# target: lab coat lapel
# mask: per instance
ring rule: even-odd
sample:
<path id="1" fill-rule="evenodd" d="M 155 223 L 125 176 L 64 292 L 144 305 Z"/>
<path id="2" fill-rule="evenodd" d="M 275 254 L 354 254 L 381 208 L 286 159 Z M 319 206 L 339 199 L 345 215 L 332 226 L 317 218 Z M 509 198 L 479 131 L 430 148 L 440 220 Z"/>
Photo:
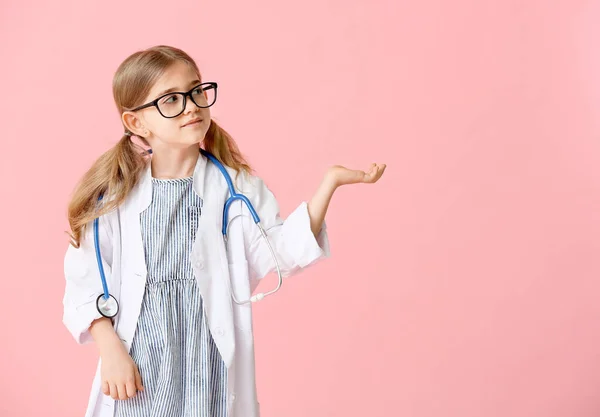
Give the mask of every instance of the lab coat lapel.
<path id="1" fill-rule="evenodd" d="M 120 314 L 118 315 L 116 324 L 119 335 L 129 351 L 133 339 L 143 298 L 147 274 L 147 269 L 145 259 L 145 254 L 140 224 L 140 214 L 150 203 L 152 197 L 150 164 L 149 163 L 137 185 L 132 191 L 131 197 L 125 200 L 121 209 L 122 267 Z"/>
<path id="2" fill-rule="evenodd" d="M 229 285 L 229 275 L 227 255 L 221 229 L 223 214 L 223 209 L 228 193 L 227 184 L 217 168 L 212 164 L 205 163 L 203 169 L 193 181 L 204 182 L 198 189 L 204 192 L 202 211 L 191 256 L 192 264 L 203 301 L 209 326 L 216 344 L 227 367 L 231 365 L 234 356 L 235 344 L 232 303 Z"/>

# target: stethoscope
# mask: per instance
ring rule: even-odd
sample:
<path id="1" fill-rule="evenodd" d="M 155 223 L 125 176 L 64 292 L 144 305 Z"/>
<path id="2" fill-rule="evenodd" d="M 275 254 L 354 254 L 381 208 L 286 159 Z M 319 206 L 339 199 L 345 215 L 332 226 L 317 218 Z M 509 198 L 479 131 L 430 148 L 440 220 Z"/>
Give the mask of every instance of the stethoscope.
<path id="1" fill-rule="evenodd" d="M 278 260 L 274 250 L 263 227 L 260 223 L 260 219 L 256 211 L 250 201 L 245 195 L 236 192 L 231 178 L 222 163 L 212 154 L 200 148 L 200 152 L 212 162 L 220 171 L 226 180 L 229 190 L 230 197 L 226 200 L 223 211 L 223 220 L 222 233 L 226 244 L 227 242 L 228 216 L 229 209 L 232 203 L 237 200 L 241 200 L 245 204 L 268 247 L 275 264 L 278 277 L 278 283 L 275 288 L 267 292 L 253 295 L 247 300 L 239 301 L 236 297 L 232 288 L 230 290 L 233 299 L 236 304 L 242 305 L 258 301 L 278 291 L 281 287 L 283 279 Z M 118 314 L 119 306 L 116 298 L 109 293 L 101 257 L 99 241 L 98 224 L 98 217 L 93 222 L 95 251 L 103 289 L 103 293 L 97 298 L 97 309 L 102 316 L 110 318 L 114 317 Z"/>

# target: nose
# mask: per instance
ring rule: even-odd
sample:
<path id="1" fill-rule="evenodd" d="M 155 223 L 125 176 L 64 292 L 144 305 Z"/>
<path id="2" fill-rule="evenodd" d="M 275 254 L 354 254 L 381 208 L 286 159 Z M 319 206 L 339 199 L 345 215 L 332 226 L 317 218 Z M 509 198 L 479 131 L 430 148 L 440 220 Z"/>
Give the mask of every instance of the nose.
<path id="1" fill-rule="evenodd" d="M 191 98 L 191 94 L 188 94 L 186 97 L 186 102 L 184 112 L 185 113 L 193 112 L 200 108 L 195 104 Z"/>

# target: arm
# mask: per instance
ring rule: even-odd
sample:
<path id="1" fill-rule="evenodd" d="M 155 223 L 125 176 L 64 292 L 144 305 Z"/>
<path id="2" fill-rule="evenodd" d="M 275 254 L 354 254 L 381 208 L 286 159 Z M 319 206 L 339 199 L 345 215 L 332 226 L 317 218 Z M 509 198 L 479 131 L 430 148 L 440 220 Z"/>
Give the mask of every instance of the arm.
<path id="1" fill-rule="evenodd" d="M 277 255 L 283 276 L 290 276 L 330 255 L 329 244 L 326 228 L 325 217 L 333 194 L 337 188 L 343 185 L 355 183 L 374 183 L 380 178 L 386 166 L 374 164 L 368 172 L 347 169 L 341 166 L 333 166 L 327 172 L 309 203 L 301 203 L 285 221 L 280 217 L 279 206 L 274 195 L 258 177 L 251 178 L 255 191 L 248 196 L 258 213 L 262 224 Z M 246 248 L 246 257 L 249 263 L 251 279 L 259 279 L 276 269 L 270 252 L 260 233 L 247 212 L 242 221 Z"/>
<path id="2" fill-rule="evenodd" d="M 95 252 L 93 226 L 91 221 L 85 228 L 79 248 L 69 245 L 64 258 L 64 265 L 65 287 L 63 301 L 63 322 L 78 344 L 86 344 L 94 341 L 89 330 L 95 320 L 102 318 L 96 307 L 96 299 L 103 291 Z M 109 283 L 112 272 L 112 231 L 106 217 L 102 216 L 99 220 L 99 240 L 104 270 Z"/>
<path id="3" fill-rule="evenodd" d="M 324 258 L 329 256 L 329 245 L 324 216 L 331 194 L 324 185 L 317 198 L 313 199 L 311 210 L 315 209 L 316 213 L 311 220 L 308 204 L 303 201 L 285 220 L 280 217 L 280 210 L 278 202 L 273 194 L 259 177 L 249 177 L 250 187 L 244 187 L 244 191 L 260 217 L 261 223 L 276 254 L 283 277 L 292 275 Z M 259 280 L 269 273 L 275 271 L 276 267 L 267 244 L 259 231 L 246 207 L 242 206 L 243 214 L 240 218 L 243 230 L 245 251 L 251 280 Z M 232 220 L 230 228 L 237 227 Z"/>
<path id="4" fill-rule="evenodd" d="M 137 368 L 115 330 L 111 319 L 103 317 L 97 310 L 96 299 L 103 291 L 96 255 L 94 242 L 93 223 L 89 223 L 86 228 L 79 249 L 69 245 L 64 262 L 64 268 L 66 283 L 63 301 L 64 307 L 63 322 L 78 343 L 85 344 L 95 342 L 101 358 L 101 367 L 102 390 L 105 395 L 109 395 L 114 399 L 124 399 L 133 397 L 138 390 L 143 390 L 142 382 Z M 104 271 L 110 287 L 113 263 L 112 251 L 113 247 L 112 243 L 113 235 L 110 223 L 106 217 L 102 216 L 99 220 L 99 239 Z"/>
<path id="5" fill-rule="evenodd" d="M 117 347 L 122 347 L 123 345 L 114 329 L 111 319 L 104 317 L 102 317 L 93 321 L 90 326 L 89 331 L 97 346 L 101 357 L 103 356 Z"/>
<path id="6" fill-rule="evenodd" d="M 339 187 L 343 185 L 358 183 L 375 183 L 382 175 L 386 168 L 385 164 L 372 164 L 371 169 L 367 172 L 356 170 L 350 170 L 342 166 L 337 165 L 332 167 L 328 170 L 316 192 L 313 196 L 308 205 L 308 210 L 310 218 L 311 230 L 316 238 L 317 237 L 322 225 L 330 202 L 334 192 Z"/>
<path id="7" fill-rule="evenodd" d="M 320 185 L 308 204 L 308 212 L 310 219 L 310 224 L 311 230 L 315 238 L 318 238 L 318 235 L 321 229 L 333 194 L 337 187 L 334 179 L 326 175 Z"/>
<path id="8" fill-rule="evenodd" d="M 102 359 L 101 368 L 102 392 L 106 395 L 110 396 L 114 399 L 119 399 L 123 400 L 134 397 L 138 391 L 143 391 L 144 389 L 140 373 L 137 366 L 131 357 L 115 331 L 111 320 L 107 318 L 103 317 L 94 321 L 91 325 L 89 331 L 94 339 L 98 348 L 101 359 Z"/>

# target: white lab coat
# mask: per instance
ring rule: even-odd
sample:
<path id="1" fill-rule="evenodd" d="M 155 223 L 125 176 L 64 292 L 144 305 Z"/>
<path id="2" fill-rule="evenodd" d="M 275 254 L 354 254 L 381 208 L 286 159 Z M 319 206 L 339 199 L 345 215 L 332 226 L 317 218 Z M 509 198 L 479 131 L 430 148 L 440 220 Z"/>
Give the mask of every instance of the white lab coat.
<path id="1" fill-rule="evenodd" d="M 258 284 L 259 280 L 276 269 L 270 253 L 244 204 L 237 200 L 230 208 L 229 217 L 228 240 L 226 245 L 221 233 L 223 206 L 229 194 L 225 179 L 216 166 L 200 154 L 194 171 L 193 189 L 204 201 L 190 258 L 203 301 L 211 333 L 228 370 L 228 417 L 259 417 L 259 410 L 255 382 L 254 350 L 251 306 L 239 306 L 232 301 L 230 290 L 234 290 L 238 300 L 247 299 Z M 100 218 L 99 223 L 101 252 L 109 291 L 119 301 L 120 311 L 113 321 L 117 333 L 129 351 L 133 339 L 144 293 L 147 272 L 140 226 L 140 213 L 150 205 L 152 197 L 151 169 L 150 164 L 132 192 L 118 209 Z M 273 194 L 258 177 L 241 173 L 236 181 L 234 170 L 227 168 L 236 185 L 237 190 L 243 192 L 253 204 L 276 252 L 284 276 L 289 276 L 330 255 L 325 223 L 316 240 L 311 231 L 307 205 L 304 201 L 283 221 L 279 214 L 279 206 Z M 89 327 L 92 321 L 101 317 L 96 308 L 96 299 L 103 292 L 93 242 L 93 226 L 89 224 L 79 249 L 69 246 L 65 255 L 64 270 L 66 279 L 63 322 L 78 343 L 82 344 L 92 342 Z M 109 417 L 114 415 L 114 399 L 102 393 L 99 360 L 85 417 Z"/>

